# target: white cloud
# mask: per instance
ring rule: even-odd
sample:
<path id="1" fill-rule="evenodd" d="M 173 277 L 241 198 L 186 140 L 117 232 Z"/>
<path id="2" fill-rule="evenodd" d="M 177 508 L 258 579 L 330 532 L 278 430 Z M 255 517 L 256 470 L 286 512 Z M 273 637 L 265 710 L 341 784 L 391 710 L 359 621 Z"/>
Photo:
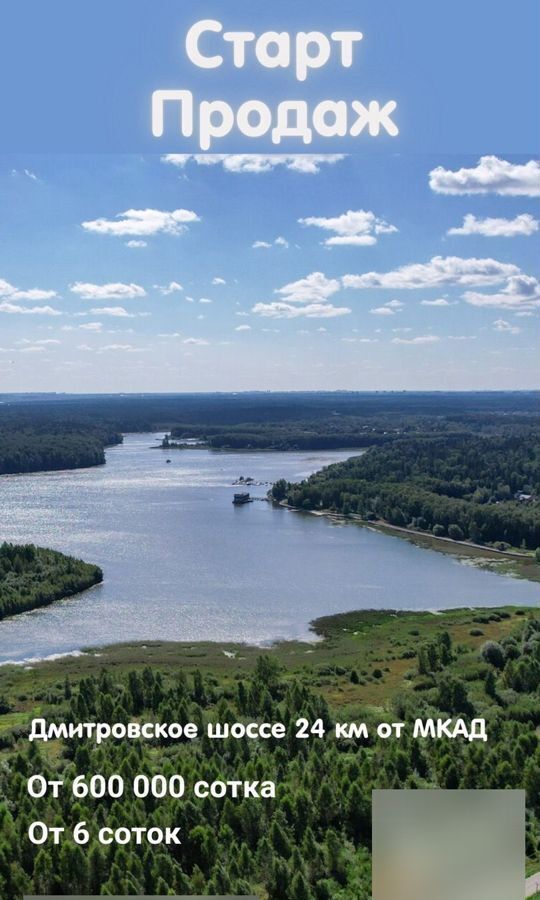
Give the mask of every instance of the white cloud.
<path id="1" fill-rule="evenodd" d="M 336 279 L 328 279 L 322 272 L 313 272 L 307 276 L 273 291 L 281 296 L 281 300 L 268 303 L 257 303 L 251 311 L 263 316 L 277 318 L 294 318 L 302 316 L 313 318 L 322 318 L 339 316 L 350 313 L 350 308 L 334 306 L 327 301 L 340 289 L 340 282 Z"/>
<path id="2" fill-rule="evenodd" d="M 500 332 L 513 334 L 517 334 L 521 332 L 521 330 L 518 326 L 514 326 L 505 320 L 499 319 L 494 322 L 493 326 L 494 330 Z"/>
<path id="3" fill-rule="evenodd" d="M 540 161 L 531 160 L 525 164 L 514 164 L 493 156 L 480 157 L 478 164 L 472 168 L 462 168 L 456 171 L 446 170 L 441 165 L 430 172 L 429 181 L 431 189 L 438 193 L 455 195 L 496 193 L 500 195 L 540 197 Z"/>
<path id="4" fill-rule="evenodd" d="M 535 278 L 521 273 L 509 278 L 504 288 L 496 294 L 487 294 L 469 291 L 463 295 L 463 299 L 472 306 L 499 308 L 519 311 L 530 310 L 540 307 L 540 282 Z"/>
<path id="5" fill-rule="evenodd" d="M 225 285 L 226 283 L 225 279 L 221 277 L 214 277 L 212 280 L 212 285 L 216 286 L 221 285 Z"/>
<path id="6" fill-rule="evenodd" d="M 176 281 L 171 281 L 166 285 L 154 285 L 154 289 L 158 290 L 162 295 L 167 296 L 173 293 L 177 292 L 181 292 L 184 290 L 182 285 Z"/>
<path id="7" fill-rule="evenodd" d="M 121 307 L 102 307 L 98 308 L 92 308 L 89 313 L 93 315 L 102 315 L 114 317 L 133 318 L 135 317 L 134 314 L 129 313 L 125 308 Z"/>
<path id="8" fill-rule="evenodd" d="M 133 239 L 125 242 L 125 246 L 129 248 L 143 248 L 148 246 L 147 242 L 143 240 L 137 240 Z"/>
<path id="9" fill-rule="evenodd" d="M 90 323 L 82 324 L 78 327 L 82 330 L 90 331 L 94 332 L 98 332 L 102 331 L 103 325 L 101 322 L 92 322 Z"/>
<path id="10" fill-rule="evenodd" d="M 209 298 L 208 298 L 203 297 L 199 299 L 199 303 L 202 304 L 211 304 L 213 301 Z"/>
<path id="11" fill-rule="evenodd" d="M 131 344 L 109 344 L 111 345 L 106 345 L 100 348 L 100 352 L 117 351 L 124 351 L 122 352 L 131 351 L 134 349 Z"/>
<path id="12" fill-rule="evenodd" d="M 53 345 L 57 345 L 61 344 L 61 341 L 57 339 L 48 339 L 30 340 L 25 338 L 15 343 L 22 344 L 40 346 Z"/>
<path id="13" fill-rule="evenodd" d="M 306 277 L 290 283 L 279 289 L 277 289 L 273 292 L 282 296 L 285 302 L 292 303 L 324 302 L 341 288 L 338 279 L 328 279 L 322 272 L 313 272 Z"/>
<path id="14" fill-rule="evenodd" d="M 253 243 L 252 246 L 253 249 L 269 249 L 273 246 L 277 246 L 286 249 L 288 249 L 290 245 L 288 241 L 282 236 L 278 236 L 272 243 L 266 241 L 258 240 Z"/>
<path id="15" fill-rule="evenodd" d="M 420 301 L 420 305 L 432 307 L 447 307 L 453 305 L 447 299 L 443 298 L 438 298 L 431 300 L 424 300 Z"/>
<path id="16" fill-rule="evenodd" d="M 363 344 L 378 343 L 380 339 L 376 338 L 370 338 L 364 337 L 360 338 L 352 337 L 345 337 L 341 338 L 342 342 L 349 343 L 359 343 Z"/>
<path id="17" fill-rule="evenodd" d="M 8 300 L 4 300 L 0 302 L 0 313 L 13 314 L 36 315 L 56 316 L 63 314 L 59 311 L 47 305 L 43 306 L 25 307 L 15 304 Z"/>
<path id="18" fill-rule="evenodd" d="M 70 286 L 71 292 L 77 295 L 84 300 L 102 301 L 105 300 L 127 300 L 139 298 L 147 296 L 144 288 L 134 283 L 127 284 L 121 283 L 112 283 L 100 284 L 76 282 Z"/>
<path id="19" fill-rule="evenodd" d="M 392 344 L 419 345 L 435 343 L 440 342 L 440 337 L 436 335 L 422 335 L 411 338 L 399 338 L 397 337 L 392 339 Z"/>
<path id="20" fill-rule="evenodd" d="M 539 230 L 539 223 L 531 214 L 520 214 L 513 219 L 499 218 L 488 218 L 480 219 L 472 214 L 466 214 L 462 226 L 451 228 L 447 231 L 447 235 L 481 235 L 487 237 L 503 237 L 528 236 Z"/>
<path id="21" fill-rule="evenodd" d="M 26 168 L 21 171 L 14 169 L 11 170 L 11 176 L 16 177 L 21 174 L 33 181 L 39 181 L 38 176 L 31 170 Z"/>
<path id="22" fill-rule="evenodd" d="M 386 303 L 382 306 L 370 309 L 371 314 L 387 316 L 394 315 L 396 311 L 400 311 L 404 306 L 402 302 L 396 299 L 394 299 Z"/>
<path id="23" fill-rule="evenodd" d="M 306 226 L 314 226 L 325 230 L 334 232 L 334 236 L 327 238 L 324 242 L 326 246 L 350 245 L 355 246 L 366 246 L 376 244 L 378 234 L 389 233 L 394 233 L 398 231 L 396 227 L 379 218 L 372 211 L 356 210 L 348 210 L 347 212 L 335 217 L 309 217 L 298 219 L 299 223 Z"/>
<path id="24" fill-rule="evenodd" d="M 325 303 L 313 303 L 295 306 L 288 302 L 276 301 L 269 303 L 257 303 L 252 309 L 253 312 L 264 317 L 290 319 L 304 316 L 308 318 L 331 318 L 341 316 L 351 312 L 350 308 L 344 307 L 336 307 L 331 304 Z"/>
<path id="25" fill-rule="evenodd" d="M 171 211 L 164 211 L 153 209 L 130 209 L 111 219 L 102 218 L 83 222 L 82 227 L 87 231 L 100 234 L 119 236 L 150 236 L 162 233 L 173 235 L 178 235 L 184 233 L 188 224 L 200 221 L 199 217 L 194 211 L 183 209 L 178 209 Z"/>
<path id="26" fill-rule="evenodd" d="M 49 300 L 57 296 L 57 292 L 52 290 L 45 290 L 37 288 L 33 288 L 25 290 L 21 290 L 17 288 L 4 279 L 0 279 L 0 297 L 18 301 L 31 301 L 36 302 Z"/>
<path id="27" fill-rule="evenodd" d="M 251 326 L 247 325 L 240 325 L 234 328 L 235 331 L 240 332 L 250 331 L 251 330 Z"/>
<path id="28" fill-rule="evenodd" d="M 183 344 L 191 345 L 204 346 L 209 345 L 209 341 L 205 339 L 199 338 L 190 337 L 183 340 Z"/>
<path id="29" fill-rule="evenodd" d="M 291 154 L 287 155 L 279 154 L 264 155 L 260 154 L 166 154 L 160 159 L 164 162 L 183 169 L 191 160 L 199 165 L 206 166 L 221 164 L 226 171 L 234 173 L 252 173 L 259 174 L 269 172 L 278 167 L 283 167 L 289 170 L 305 174 L 317 174 L 323 165 L 332 165 L 344 159 L 346 155 L 340 154 Z"/>
<path id="30" fill-rule="evenodd" d="M 448 285 L 489 285 L 496 284 L 512 276 L 519 274 L 520 270 L 516 265 L 502 262 L 489 258 L 484 259 L 436 256 L 426 263 L 415 263 L 402 266 L 397 269 L 384 273 L 370 272 L 357 275 L 349 274 L 345 275 L 342 280 L 344 287 L 359 289 L 374 288 L 393 289 L 417 289 L 430 288 Z"/>

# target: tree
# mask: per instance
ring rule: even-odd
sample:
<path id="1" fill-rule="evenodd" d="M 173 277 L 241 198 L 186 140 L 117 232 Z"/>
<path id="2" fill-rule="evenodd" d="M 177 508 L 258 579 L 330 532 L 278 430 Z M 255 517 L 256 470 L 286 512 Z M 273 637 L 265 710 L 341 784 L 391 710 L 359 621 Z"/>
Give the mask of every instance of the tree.
<path id="1" fill-rule="evenodd" d="M 497 642 L 489 640 L 482 645 L 480 652 L 484 661 L 492 665 L 496 668 L 502 670 L 505 665 L 505 655 L 502 646 Z"/>
<path id="2" fill-rule="evenodd" d="M 274 483 L 272 489 L 272 495 L 275 500 L 279 502 L 286 498 L 288 490 L 288 484 L 284 479 L 280 479 Z"/>

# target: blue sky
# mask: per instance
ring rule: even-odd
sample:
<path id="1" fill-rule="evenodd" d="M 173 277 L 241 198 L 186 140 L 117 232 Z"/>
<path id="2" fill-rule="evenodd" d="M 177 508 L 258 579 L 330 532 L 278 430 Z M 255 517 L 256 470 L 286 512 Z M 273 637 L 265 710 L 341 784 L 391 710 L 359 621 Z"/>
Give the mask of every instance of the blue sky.
<path id="1" fill-rule="evenodd" d="M 0 156 L 0 368 L 3 390 L 148 391 L 283 389 L 513 389 L 537 387 L 540 302 L 539 267 L 540 167 L 525 155 L 408 155 L 379 153 L 370 155 L 199 158 L 131 155 Z"/>
<path id="2" fill-rule="evenodd" d="M 305 99 L 314 103 L 323 98 L 398 101 L 399 139 L 324 139 L 313 150 L 377 151 L 389 145 L 399 152 L 518 153 L 537 152 L 540 93 L 538 41 L 540 8 L 536 0 L 455 0 L 445 5 L 429 0 L 273 0 L 272 4 L 258 0 L 113 0 L 94 0 L 84 3 L 71 0 L 4 0 L 0 14 L 4 39 L 0 59 L 0 152 L 186 152 L 196 149 L 169 129 L 159 142 L 150 134 L 150 96 L 155 89 L 180 88 L 192 90 L 197 100 L 222 98 L 236 105 L 255 96 L 273 105 L 284 99 Z M 222 68 L 210 70 L 197 69 L 186 57 L 183 40 L 191 24 L 202 18 L 218 19 L 227 30 L 250 30 L 258 35 L 266 30 L 288 31 L 293 37 L 298 31 L 355 29 L 364 33 L 351 69 L 342 69 L 334 58 L 299 84 L 290 68 L 265 70 L 249 54 L 246 68 L 235 69 L 227 53 Z M 250 149 L 236 131 L 215 148 L 217 152 L 269 152 L 268 139 L 260 138 Z M 210 36 L 204 45 L 210 53 L 224 50 L 219 38 Z M 285 153 L 303 150 L 297 139 L 285 143 Z"/>

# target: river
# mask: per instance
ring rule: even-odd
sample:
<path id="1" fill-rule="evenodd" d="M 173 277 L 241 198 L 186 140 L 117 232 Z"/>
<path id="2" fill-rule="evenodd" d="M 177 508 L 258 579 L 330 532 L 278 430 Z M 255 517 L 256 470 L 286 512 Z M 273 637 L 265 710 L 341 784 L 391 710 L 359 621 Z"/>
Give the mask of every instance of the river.
<path id="1" fill-rule="evenodd" d="M 296 481 L 329 463 L 350 457 L 351 452 L 251 452 L 223 453 L 197 449 L 180 451 L 155 449 L 154 434 L 126 435 L 124 443 L 107 451 L 107 465 L 90 469 L 0 477 L 0 538 L 51 547 L 101 565 L 105 582 L 82 595 L 0 622 L 0 661 L 23 661 L 76 651 L 84 647 L 133 640 L 219 640 L 263 643 L 280 638 L 308 638 L 310 620 L 318 616 L 359 608 L 433 608 L 540 603 L 540 585 L 495 574 L 461 563 L 457 557 L 417 547 L 405 540 L 365 528 L 292 512 L 259 501 L 240 507 L 232 506 L 233 481 L 243 474 L 268 483 L 280 477 Z M 267 486 L 251 487 L 252 496 L 264 497 Z"/>

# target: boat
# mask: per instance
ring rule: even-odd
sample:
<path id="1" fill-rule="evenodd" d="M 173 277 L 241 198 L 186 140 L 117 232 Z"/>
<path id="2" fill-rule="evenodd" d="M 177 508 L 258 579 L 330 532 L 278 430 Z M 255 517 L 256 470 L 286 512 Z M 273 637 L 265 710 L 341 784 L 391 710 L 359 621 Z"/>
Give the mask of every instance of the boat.
<path id="1" fill-rule="evenodd" d="M 252 502 L 252 498 L 250 496 L 249 492 L 240 492 L 234 494 L 233 501 L 232 501 L 234 505 L 241 505 Z"/>

